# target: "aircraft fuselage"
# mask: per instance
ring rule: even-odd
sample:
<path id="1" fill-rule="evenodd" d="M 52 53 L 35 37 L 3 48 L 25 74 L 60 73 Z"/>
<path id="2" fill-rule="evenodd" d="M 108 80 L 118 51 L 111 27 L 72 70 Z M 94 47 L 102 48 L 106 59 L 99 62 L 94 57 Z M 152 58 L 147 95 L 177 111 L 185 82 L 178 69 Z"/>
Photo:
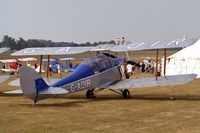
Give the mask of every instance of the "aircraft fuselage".
<path id="1" fill-rule="evenodd" d="M 105 88 L 114 82 L 121 79 L 122 75 L 121 65 L 123 64 L 123 60 L 120 58 L 110 58 L 104 55 L 100 55 L 93 58 L 87 60 L 80 64 L 74 72 L 70 75 L 51 85 L 53 87 L 61 87 L 65 89 L 71 93 L 87 89 L 101 88 Z"/>

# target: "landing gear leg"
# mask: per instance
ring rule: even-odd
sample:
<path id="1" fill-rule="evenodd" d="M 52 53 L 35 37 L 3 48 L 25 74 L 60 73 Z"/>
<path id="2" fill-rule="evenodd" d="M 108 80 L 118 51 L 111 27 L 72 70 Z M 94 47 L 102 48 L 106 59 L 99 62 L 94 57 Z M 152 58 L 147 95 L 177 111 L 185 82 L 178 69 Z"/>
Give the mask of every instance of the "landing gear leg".
<path id="1" fill-rule="evenodd" d="M 89 89 L 86 93 L 86 97 L 89 99 L 91 99 L 95 97 L 94 95 L 94 91 L 93 93 L 94 89 L 90 90 Z"/>
<path id="2" fill-rule="evenodd" d="M 34 100 L 32 106 L 35 106 L 37 102 L 38 95 L 37 95 Z"/>
<path id="3" fill-rule="evenodd" d="M 124 89 L 126 90 L 123 90 L 122 95 L 123 93 L 123 98 L 126 99 L 126 98 L 130 98 L 130 91 L 128 89 Z"/>

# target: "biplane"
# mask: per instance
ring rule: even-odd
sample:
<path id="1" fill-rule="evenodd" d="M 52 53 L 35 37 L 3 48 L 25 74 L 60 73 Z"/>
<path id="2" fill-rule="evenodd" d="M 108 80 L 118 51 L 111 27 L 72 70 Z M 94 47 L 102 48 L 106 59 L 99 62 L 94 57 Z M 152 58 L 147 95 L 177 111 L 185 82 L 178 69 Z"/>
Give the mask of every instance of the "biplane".
<path id="1" fill-rule="evenodd" d="M 9 73 L 18 71 L 17 70 L 17 66 L 18 68 L 17 64 L 17 60 L 15 59 L 4 59 L 0 60 L 1 64 L 2 62 L 2 67 L 1 71 L 4 72 L 8 72 Z"/>
<path id="2" fill-rule="evenodd" d="M 107 89 L 119 94 L 124 98 L 130 97 L 130 93 L 129 89 L 137 88 L 152 87 L 170 85 L 174 85 L 185 84 L 190 82 L 196 78 L 197 74 L 189 74 L 169 76 L 165 76 L 158 77 L 157 74 L 153 77 L 138 79 L 124 79 L 124 64 L 126 60 L 122 58 L 106 53 L 90 58 L 85 59 L 82 63 L 81 62 L 78 66 L 71 74 L 59 80 L 48 82 L 38 73 L 35 70 L 25 66 L 20 67 L 19 71 L 20 85 L 23 90 L 16 90 L 7 93 L 22 93 L 32 100 L 34 104 L 43 99 L 51 98 L 63 94 L 75 93 L 76 92 L 86 90 L 86 98 L 92 98 L 96 97 L 97 93 L 100 91 Z M 92 47 L 56 47 L 34 48 L 27 48 L 16 52 L 11 55 L 16 56 L 26 56 L 41 55 L 41 61 L 43 56 L 48 55 L 48 63 L 51 55 L 57 55 L 76 54 L 85 52 L 90 51 L 101 51 L 124 52 L 131 51 L 152 50 L 156 50 L 156 63 L 155 72 L 158 68 L 158 52 L 160 49 L 164 49 L 164 59 L 166 63 L 166 50 L 176 48 L 183 48 L 193 44 L 198 40 L 196 39 L 177 39 L 179 40 L 165 41 L 160 41 L 145 43 L 132 43 L 124 45 L 113 45 L 115 44 L 100 45 Z M 166 71 L 165 67 L 163 71 Z M 48 72 L 47 75 L 48 78 Z"/>
<path id="3" fill-rule="evenodd" d="M 1 83 L 11 78 L 13 76 L 11 75 L 1 75 L 0 78 L 0 83 Z M 0 54 L 1 54 L 8 51 L 9 49 L 10 51 L 10 48 L 2 47 L 4 48 L 0 48 Z M 6 64 L 2 64 L 2 70 L 5 66 L 6 68 Z"/>
<path id="4" fill-rule="evenodd" d="M 33 61 L 37 61 L 37 59 L 32 57 L 27 57 L 29 58 L 25 58 L 11 59 L 4 59 L 0 60 L 0 61 L 4 66 L 3 65 L 1 71 L 5 72 L 9 72 L 9 73 L 13 72 L 17 72 L 17 67 L 18 69 L 19 62 L 25 62 L 28 64 L 26 65 L 33 68 L 33 66 L 31 66 L 31 62 Z"/>

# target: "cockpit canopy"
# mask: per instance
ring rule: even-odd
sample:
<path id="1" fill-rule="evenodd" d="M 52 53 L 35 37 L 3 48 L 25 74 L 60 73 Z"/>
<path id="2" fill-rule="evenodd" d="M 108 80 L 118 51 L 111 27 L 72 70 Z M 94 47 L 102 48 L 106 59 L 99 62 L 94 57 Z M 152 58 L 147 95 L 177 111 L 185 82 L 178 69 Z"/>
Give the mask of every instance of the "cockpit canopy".
<path id="1" fill-rule="evenodd" d="M 118 63 L 122 63 L 122 60 L 119 61 L 120 58 L 112 58 L 105 55 L 99 55 L 93 58 L 86 59 L 83 63 L 83 64 L 87 64 L 88 65 L 92 68 L 94 69 L 92 70 L 96 73 L 104 71 L 116 66 L 120 64 Z"/>

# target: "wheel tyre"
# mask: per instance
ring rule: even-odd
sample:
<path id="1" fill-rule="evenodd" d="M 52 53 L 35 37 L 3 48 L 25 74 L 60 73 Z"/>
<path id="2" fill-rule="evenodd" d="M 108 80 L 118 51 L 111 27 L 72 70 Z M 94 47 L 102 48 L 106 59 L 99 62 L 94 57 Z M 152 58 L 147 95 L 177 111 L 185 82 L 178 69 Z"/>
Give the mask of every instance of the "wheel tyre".
<path id="1" fill-rule="evenodd" d="M 86 97 L 89 99 L 93 98 L 94 96 L 93 90 L 88 90 L 86 94 Z"/>
<path id="2" fill-rule="evenodd" d="M 128 89 L 125 89 L 123 92 L 123 98 L 130 98 L 130 93 Z"/>

